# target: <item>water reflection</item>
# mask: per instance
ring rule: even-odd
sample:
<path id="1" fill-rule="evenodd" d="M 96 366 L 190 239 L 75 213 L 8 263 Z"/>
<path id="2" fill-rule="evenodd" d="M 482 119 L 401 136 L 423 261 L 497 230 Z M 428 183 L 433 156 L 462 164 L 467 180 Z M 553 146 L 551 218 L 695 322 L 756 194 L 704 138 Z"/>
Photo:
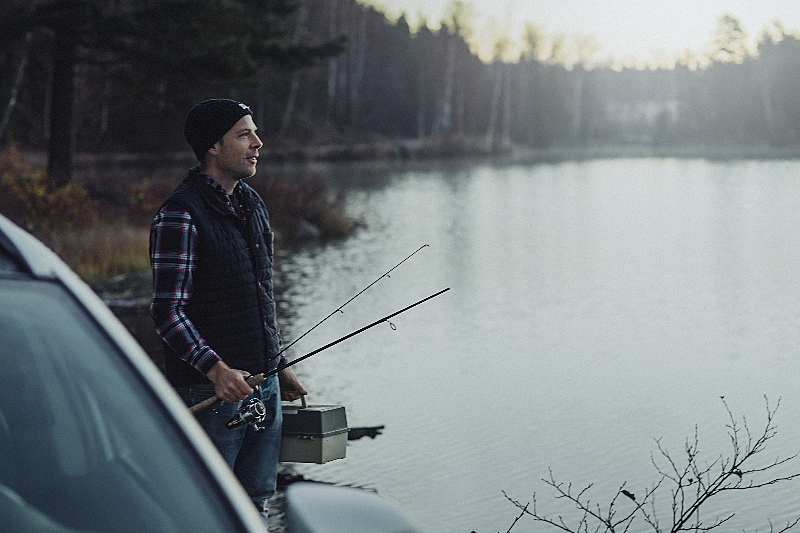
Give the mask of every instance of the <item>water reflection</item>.
<path id="1" fill-rule="evenodd" d="M 452 291 L 393 320 L 398 330 L 380 326 L 296 366 L 315 403 L 345 403 L 351 426 L 386 424 L 382 437 L 350 443 L 347 460 L 298 469 L 314 479 L 371 487 L 400 504 L 426 532 L 507 530 L 516 512 L 500 491 L 526 501 L 535 490 L 542 507 L 553 501 L 539 480 L 552 468 L 559 480 L 595 485 L 599 502 L 608 501 L 624 482 L 634 493 L 658 479 L 650 460 L 658 437 L 678 455 L 697 424 L 703 450 L 712 460 L 726 449 L 724 395 L 736 413 L 762 424 L 765 395 L 783 401 L 776 421 L 779 431 L 764 460 L 798 449 L 797 347 L 800 340 L 800 288 L 791 275 L 798 264 L 800 163 L 791 161 L 725 162 L 667 159 L 621 159 L 535 165 L 463 166 L 452 169 L 384 169 L 380 186 L 356 188 L 349 196 L 348 212 L 365 220 L 367 227 L 349 240 L 316 246 L 283 256 L 276 275 L 285 282 L 282 330 L 289 340 L 301 334 L 422 244 L 431 245 L 293 348 L 296 357 L 443 288 Z M 780 485 L 745 499 L 720 501 L 720 510 L 741 510 L 731 528 L 767 528 L 766 517 L 777 524 L 793 515 L 800 502 L 791 485 Z M 368 183 L 368 171 L 355 181 Z M 514 530 L 531 530 L 523 521 Z"/>

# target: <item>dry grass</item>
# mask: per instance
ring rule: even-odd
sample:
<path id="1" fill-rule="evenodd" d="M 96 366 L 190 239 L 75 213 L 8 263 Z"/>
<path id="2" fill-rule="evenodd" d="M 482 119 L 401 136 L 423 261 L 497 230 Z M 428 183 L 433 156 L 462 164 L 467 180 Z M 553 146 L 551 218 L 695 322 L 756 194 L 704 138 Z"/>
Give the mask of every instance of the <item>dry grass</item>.
<path id="1" fill-rule="evenodd" d="M 22 168 L 11 164 L 0 169 L 0 188 L 4 191 L 0 201 L 0 211 L 19 225 L 29 231 L 46 244 L 86 281 L 90 283 L 123 273 L 149 269 L 148 246 L 148 226 L 131 225 L 127 216 L 101 216 L 101 212 L 107 211 L 107 206 L 90 195 L 85 188 L 73 183 L 57 189 L 48 179 L 44 172 L 29 168 Z"/>
<path id="2" fill-rule="evenodd" d="M 12 146 L 0 152 L 0 212 L 44 242 L 89 284 L 106 280 L 122 274 L 149 270 L 148 242 L 149 224 L 158 207 L 176 185 L 162 180 L 119 180 L 110 175 L 83 186 L 75 183 L 56 188 L 43 171 L 41 162 L 27 156 Z M 319 185 L 299 187 L 274 180 L 257 181 L 253 184 L 267 203 L 273 227 L 281 238 L 290 240 L 296 237 L 300 219 L 318 226 L 323 238 L 342 238 L 350 233 L 355 224 L 342 213 L 341 199 L 329 199 L 326 189 Z"/>
<path id="3" fill-rule="evenodd" d="M 96 224 L 88 228 L 55 232 L 50 236 L 48 245 L 73 268 L 80 277 L 89 283 L 105 280 L 121 274 L 144 271 L 150 268 L 148 252 L 148 241 L 149 227 L 132 227 L 113 223 L 105 226 Z"/>

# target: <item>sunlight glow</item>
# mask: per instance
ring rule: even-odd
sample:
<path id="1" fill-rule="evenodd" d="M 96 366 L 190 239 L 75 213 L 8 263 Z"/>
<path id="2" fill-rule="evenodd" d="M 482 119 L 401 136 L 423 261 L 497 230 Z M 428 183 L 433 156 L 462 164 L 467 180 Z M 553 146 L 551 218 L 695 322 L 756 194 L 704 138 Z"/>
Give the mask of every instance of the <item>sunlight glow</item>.
<path id="1" fill-rule="evenodd" d="M 526 24 L 537 27 L 546 40 L 561 39 L 573 55 L 580 44 L 594 43 L 592 61 L 600 64 L 635 66 L 672 66 L 677 59 L 689 55 L 702 55 L 709 51 L 717 23 L 722 16 L 728 14 L 739 20 L 747 33 L 750 46 L 754 49 L 759 36 L 775 22 L 780 21 L 789 32 L 795 33 L 800 25 L 800 2 L 795 0 L 708 0 L 701 2 L 694 0 L 672 0 L 668 2 L 643 2 L 639 0 L 612 0 L 602 3 L 585 0 L 464 0 L 474 14 L 471 18 L 472 32 L 471 44 L 484 60 L 491 60 L 495 43 L 503 37 L 513 44 L 507 53 L 506 60 L 515 60 L 521 50 Z M 424 23 L 433 28 L 438 28 L 452 6 L 454 0 L 368 0 L 394 19 L 404 12 L 413 29 Z"/>

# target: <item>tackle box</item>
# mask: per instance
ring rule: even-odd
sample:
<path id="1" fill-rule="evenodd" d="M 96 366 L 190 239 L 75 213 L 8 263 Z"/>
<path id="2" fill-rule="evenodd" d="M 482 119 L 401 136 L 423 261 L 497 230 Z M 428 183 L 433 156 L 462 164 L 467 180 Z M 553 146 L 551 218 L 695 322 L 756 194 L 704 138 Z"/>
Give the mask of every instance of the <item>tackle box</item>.
<path id="1" fill-rule="evenodd" d="M 294 405 L 290 403 L 282 403 L 283 424 L 280 462 L 296 462 L 321 464 L 345 457 L 348 432 L 347 420 L 344 406 L 336 405 L 306 405 L 304 396 L 302 406 Z"/>

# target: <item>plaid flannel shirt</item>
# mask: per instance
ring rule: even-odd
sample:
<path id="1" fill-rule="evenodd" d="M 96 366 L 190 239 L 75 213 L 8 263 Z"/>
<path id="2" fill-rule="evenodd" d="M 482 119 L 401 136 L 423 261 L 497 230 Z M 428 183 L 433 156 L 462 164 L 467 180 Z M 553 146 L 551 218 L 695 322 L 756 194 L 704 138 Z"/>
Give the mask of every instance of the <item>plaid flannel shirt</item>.
<path id="1" fill-rule="evenodd" d="M 193 286 L 193 277 L 197 267 L 198 233 L 189 213 L 181 207 L 168 203 L 155 215 L 151 228 L 151 248 L 150 257 L 153 274 L 153 297 L 150 310 L 158 333 L 175 353 L 205 375 L 221 358 L 205 341 L 184 311 L 191 297 Z M 225 199 L 231 211 L 236 214 L 234 206 L 223 187 L 206 175 L 206 183 Z M 280 365 L 285 364 L 285 357 L 281 356 Z"/>

